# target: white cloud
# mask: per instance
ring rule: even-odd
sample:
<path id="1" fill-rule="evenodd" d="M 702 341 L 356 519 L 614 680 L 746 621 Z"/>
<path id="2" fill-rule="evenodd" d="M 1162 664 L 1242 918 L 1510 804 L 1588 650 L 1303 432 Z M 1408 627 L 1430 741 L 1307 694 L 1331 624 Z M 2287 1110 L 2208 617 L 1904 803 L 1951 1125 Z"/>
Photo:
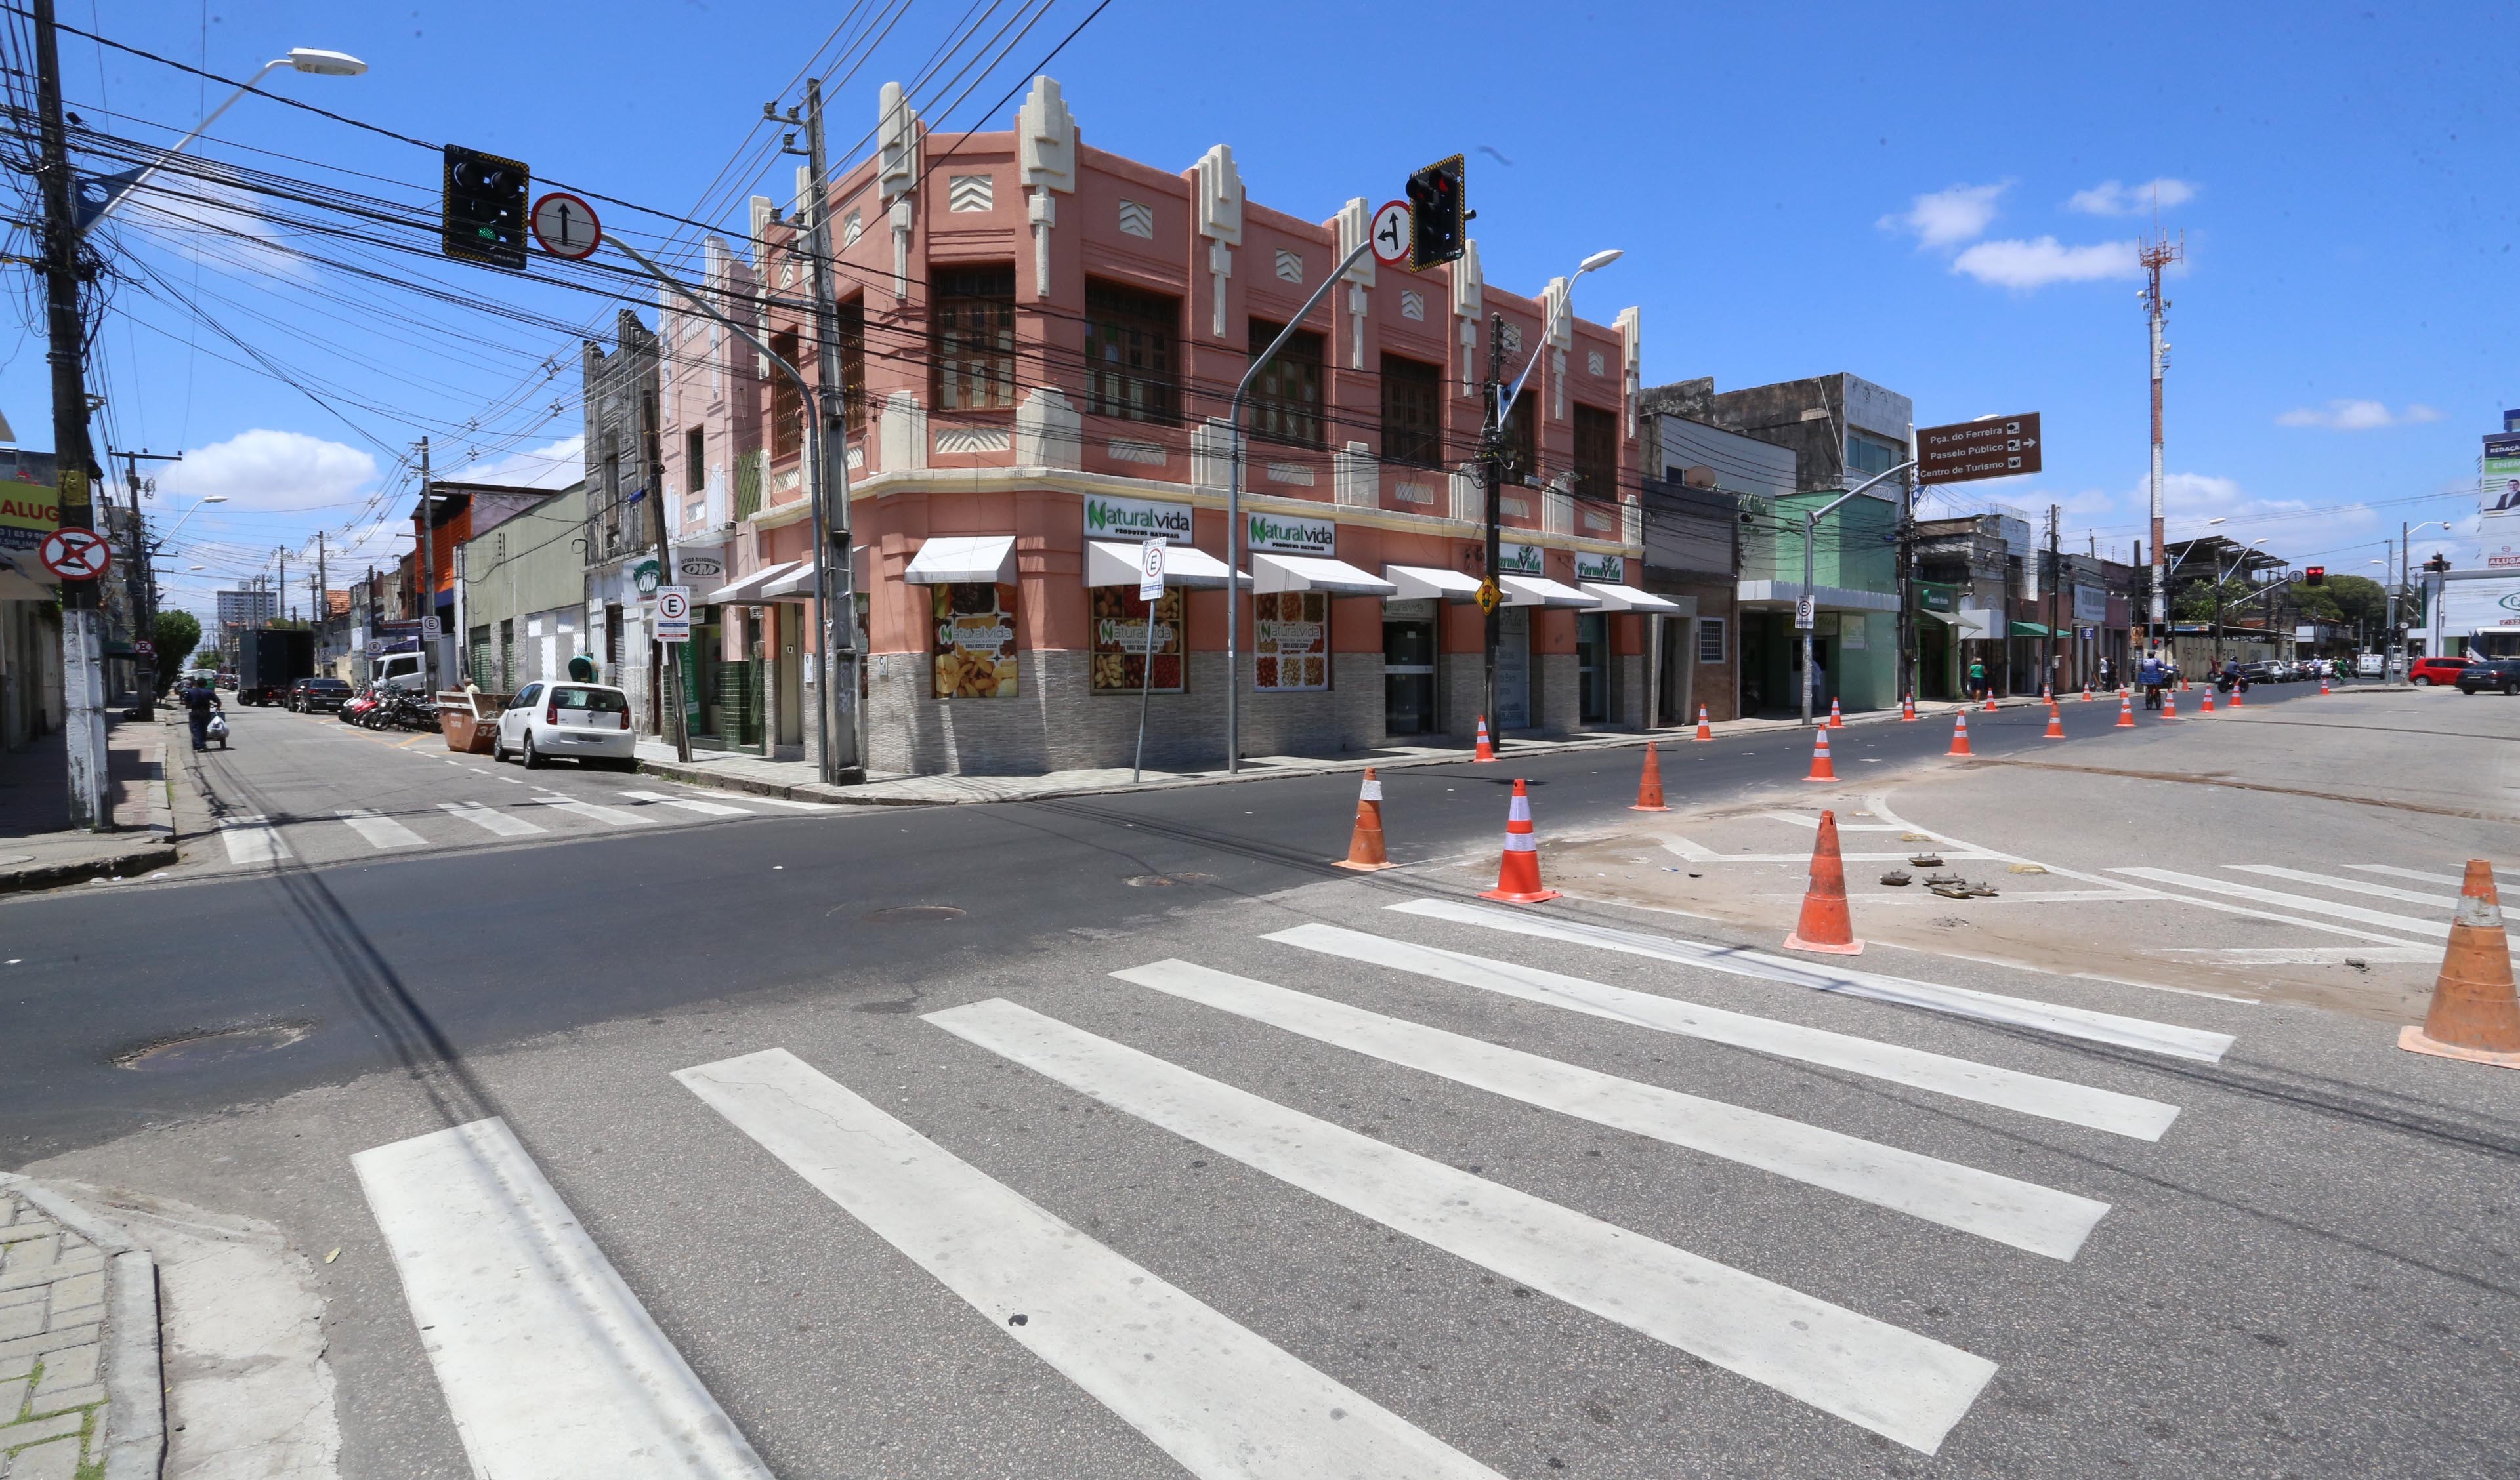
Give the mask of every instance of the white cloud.
<path id="1" fill-rule="evenodd" d="M 2382 402 L 2365 399 L 2334 399 L 2321 408 L 2297 408 L 2276 416 L 2277 425 L 2292 427 L 2318 427 L 2349 431 L 2367 430 L 2438 422 L 2443 414 L 2436 409 L 2414 402 L 2395 414 Z"/>
<path id="2" fill-rule="evenodd" d="M 278 225 L 258 209 L 251 195 L 213 179 L 188 178 L 177 184 L 172 176 L 161 174 L 152 185 L 132 194 L 113 217 L 149 233 L 185 257 L 224 270 L 244 269 L 302 282 L 318 276 L 313 263 L 280 239 Z M 180 195 L 159 189 L 175 185 Z"/>
<path id="3" fill-rule="evenodd" d="M 1909 211 L 1882 216 L 1876 223 L 1881 229 L 1912 233 L 1921 248 L 1948 247 L 1979 237 L 1997 214 L 1997 201 L 2012 182 L 2005 181 L 1985 185 L 1956 185 L 1939 192 L 1914 196 Z"/>
<path id="4" fill-rule="evenodd" d="M 356 448 L 298 432 L 254 428 L 220 442 L 193 450 L 157 475 L 161 490 L 188 499 L 217 494 L 227 499 L 226 513 L 308 511 L 352 502 L 377 477 L 376 458 Z"/>
<path id="5" fill-rule="evenodd" d="M 574 433 L 539 447 L 523 449 L 471 463 L 458 471 L 436 474 L 450 481 L 500 484 L 546 489 L 567 488 L 585 476 L 584 435 Z"/>
<path id="6" fill-rule="evenodd" d="M 2106 216 L 2124 216 L 2143 213 L 2157 205 L 2166 208 L 2182 204 L 2196 197 L 2197 188 L 2193 183 L 2166 177 L 2129 187 L 2113 179 L 2075 194 L 2066 202 L 2066 209 L 2088 214 Z"/>
<path id="7" fill-rule="evenodd" d="M 2005 240 L 1979 242 L 1960 252 L 1954 260 L 1952 270 L 1990 285 L 2025 291 L 2062 282 L 2088 282 L 2138 277 L 2138 244 L 2131 241 L 2066 247 L 2049 235 L 2033 241 Z"/>

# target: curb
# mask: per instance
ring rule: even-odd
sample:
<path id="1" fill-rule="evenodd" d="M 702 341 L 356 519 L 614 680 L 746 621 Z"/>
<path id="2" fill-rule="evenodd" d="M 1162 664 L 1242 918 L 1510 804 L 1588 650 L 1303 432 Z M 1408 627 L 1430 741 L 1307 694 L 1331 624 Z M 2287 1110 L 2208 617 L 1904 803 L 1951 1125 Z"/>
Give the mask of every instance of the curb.
<path id="1" fill-rule="evenodd" d="M 155 1260 L 116 1226 L 21 1174 L 0 1173 L 0 1187 L 7 1187 L 109 1255 L 108 1338 L 103 1385 L 107 1392 L 108 1434 L 104 1442 L 104 1480 L 158 1480 L 162 1470 L 166 1440 L 158 1291 Z"/>
<path id="2" fill-rule="evenodd" d="M 38 865 L 0 870 L 0 894 L 45 889 L 93 878 L 137 876 L 178 864 L 180 851 L 170 842 L 161 842 L 131 849 L 107 857 L 51 865 Z"/>

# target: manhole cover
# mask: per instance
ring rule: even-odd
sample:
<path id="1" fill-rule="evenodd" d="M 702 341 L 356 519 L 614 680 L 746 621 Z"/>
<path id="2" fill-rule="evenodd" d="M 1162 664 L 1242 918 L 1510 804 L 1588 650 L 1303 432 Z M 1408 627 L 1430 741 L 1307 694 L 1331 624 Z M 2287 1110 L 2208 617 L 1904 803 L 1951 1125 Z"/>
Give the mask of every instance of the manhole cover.
<path id="1" fill-rule="evenodd" d="M 1146 875 L 1128 877 L 1125 881 L 1129 886 L 1145 888 L 1166 888 L 1176 886 L 1209 884 L 1217 881 L 1216 875 L 1204 873 L 1182 872 L 1178 873 Z"/>
<path id="2" fill-rule="evenodd" d="M 962 908 L 943 905 L 908 905 L 880 909 L 871 912 L 864 917 L 868 921 L 881 923 L 936 922 L 963 918 L 967 912 Z"/>
<path id="3" fill-rule="evenodd" d="M 201 1067 L 251 1054 L 290 1047 L 304 1040 L 313 1031 L 313 1024 L 295 1023 L 235 1029 L 187 1036 L 118 1055 L 113 1061 L 120 1068 L 147 1071 L 169 1071 Z"/>

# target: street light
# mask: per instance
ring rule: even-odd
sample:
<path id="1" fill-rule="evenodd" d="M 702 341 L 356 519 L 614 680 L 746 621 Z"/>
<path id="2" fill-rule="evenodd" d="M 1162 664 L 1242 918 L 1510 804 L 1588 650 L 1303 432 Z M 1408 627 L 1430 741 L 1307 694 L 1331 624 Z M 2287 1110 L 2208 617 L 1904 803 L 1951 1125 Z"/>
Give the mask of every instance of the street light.
<path id="1" fill-rule="evenodd" d="M 83 219 L 77 229 L 82 236 L 91 230 L 122 201 L 156 175 L 169 159 L 202 135 L 224 112 L 273 71 L 286 67 L 311 75 L 348 77 L 364 73 L 368 68 L 366 62 L 342 52 L 312 48 L 293 48 L 287 57 L 267 63 L 210 112 L 195 128 L 149 164 L 131 172 L 129 180 L 116 183 L 117 177 L 111 176 L 82 183 L 78 204 Z"/>

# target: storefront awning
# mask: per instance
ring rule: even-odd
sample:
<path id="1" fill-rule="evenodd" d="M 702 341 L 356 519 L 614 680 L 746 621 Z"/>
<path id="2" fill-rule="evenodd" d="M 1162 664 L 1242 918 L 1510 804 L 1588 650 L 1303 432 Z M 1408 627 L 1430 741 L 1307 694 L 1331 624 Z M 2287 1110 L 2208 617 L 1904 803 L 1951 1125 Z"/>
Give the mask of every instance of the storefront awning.
<path id="1" fill-rule="evenodd" d="M 1136 586 L 1140 583 L 1139 544 L 1130 542 L 1088 541 L 1085 584 L 1089 587 Z M 1221 589 L 1227 585 L 1229 569 L 1222 561 L 1192 546 L 1173 542 L 1165 553 L 1165 579 L 1167 585 L 1198 589 Z M 1240 576 L 1238 584 L 1249 588 L 1253 578 L 1247 573 Z"/>
<path id="2" fill-rule="evenodd" d="M 1015 580 L 1014 536 L 945 536 L 927 538 L 903 573 L 904 583 L 923 585 L 976 583 L 1012 583 Z"/>
<path id="3" fill-rule="evenodd" d="M 756 594 L 756 600 L 805 602 L 815 598 L 816 574 L 812 561 L 800 561 L 792 564 L 787 572 L 764 584 Z"/>
<path id="4" fill-rule="evenodd" d="M 1466 573 L 1441 567 L 1423 567 L 1396 564 L 1385 564 L 1383 576 L 1393 583 L 1399 600 L 1438 599 L 1456 602 L 1474 602 L 1481 583 Z"/>
<path id="5" fill-rule="evenodd" d="M 707 593 L 699 600 L 704 605 L 760 602 L 765 599 L 762 588 L 799 568 L 801 562 L 785 562 L 762 568 Z"/>
<path id="6" fill-rule="evenodd" d="M 2044 624 L 2016 619 L 2009 622 L 2009 636 L 2014 637 L 2048 637 L 2052 636 L 2050 629 Z"/>
<path id="7" fill-rule="evenodd" d="M 1605 605 L 1601 599 L 1544 577 L 1502 575 L 1498 581 L 1508 596 L 1504 605 L 1510 606 L 1536 606 L 1588 609 L 1598 608 Z"/>
<path id="8" fill-rule="evenodd" d="M 1921 614 L 1954 626 L 1965 626 L 1957 615 L 1920 606 L 1917 609 Z"/>
<path id="9" fill-rule="evenodd" d="M 1253 553 L 1251 560 L 1254 592 L 1320 592 L 1338 595 L 1391 597 L 1397 592 L 1397 585 L 1351 564 L 1329 558 Z"/>
<path id="10" fill-rule="evenodd" d="M 1684 613 L 1685 609 L 1679 603 L 1621 584 L 1585 581 L 1579 583 L 1582 590 L 1599 599 L 1604 609 L 1611 611 L 1632 611 L 1667 615 Z"/>

